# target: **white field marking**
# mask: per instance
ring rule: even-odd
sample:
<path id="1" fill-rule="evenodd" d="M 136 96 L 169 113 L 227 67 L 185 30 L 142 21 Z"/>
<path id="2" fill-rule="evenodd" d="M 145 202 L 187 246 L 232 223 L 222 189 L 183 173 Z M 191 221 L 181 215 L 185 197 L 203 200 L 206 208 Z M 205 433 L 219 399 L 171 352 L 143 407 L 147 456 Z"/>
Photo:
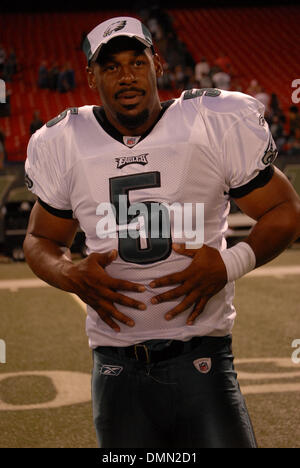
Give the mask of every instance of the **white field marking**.
<path id="1" fill-rule="evenodd" d="M 18 292 L 19 289 L 37 288 L 42 287 L 51 287 L 50 285 L 43 281 L 39 279 L 35 278 L 31 279 L 9 280 L 0 280 L 0 290 L 4 290 L 7 289 L 11 291 L 9 292 Z M 70 295 L 76 303 L 80 305 L 81 309 L 85 310 L 86 312 L 86 304 L 77 296 L 75 294 L 69 293 Z"/>
<path id="2" fill-rule="evenodd" d="M 300 370 L 299 365 L 295 364 L 290 358 L 255 358 L 237 359 L 235 362 L 236 365 L 243 364 L 252 364 L 263 363 L 267 365 L 271 363 L 280 369 L 281 368 L 290 368 L 294 370 L 299 369 L 298 371 L 286 372 L 267 372 L 263 373 L 257 372 L 245 372 L 237 370 L 238 375 L 238 379 L 240 382 L 244 380 L 255 380 L 280 379 L 282 380 L 291 378 L 300 377 Z M 267 384 L 241 385 L 241 390 L 244 395 L 251 394 L 280 393 L 291 392 L 300 392 L 300 382 L 292 383 L 286 383 L 282 382 Z"/>
<path id="3" fill-rule="evenodd" d="M 246 372 L 238 371 L 238 376 L 239 380 L 253 380 L 282 379 L 288 378 L 299 377 L 300 379 L 300 368 L 298 372 L 296 372 L 270 373 Z"/>
<path id="4" fill-rule="evenodd" d="M 256 394 L 282 393 L 291 392 L 299 392 L 300 390 L 300 382 L 298 383 L 290 383 L 266 384 L 250 385 L 242 386 L 241 384 L 241 391 L 243 395 Z"/>
<path id="5" fill-rule="evenodd" d="M 242 364 L 251 364 L 264 363 L 266 368 L 268 367 L 268 364 L 273 364 L 279 370 L 283 368 L 289 368 L 294 370 L 291 372 L 255 372 L 257 371 L 251 372 L 247 371 L 247 372 L 237 369 L 239 380 L 252 380 L 275 379 L 282 379 L 296 377 L 300 377 L 300 366 L 294 363 L 291 358 L 275 358 L 255 358 L 239 359 L 235 360 L 235 364 L 238 366 Z"/>
<path id="6" fill-rule="evenodd" d="M 14 377 L 31 376 L 42 376 L 50 378 L 56 391 L 56 395 L 54 399 L 50 401 L 41 403 L 33 404 L 16 405 L 4 402 L 0 398 L 0 411 L 9 411 L 44 409 L 54 408 L 83 403 L 90 402 L 91 398 L 91 375 L 86 373 L 66 371 L 31 371 L 7 373 L 0 373 L 0 382 L 6 379 Z"/>
<path id="7" fill-rule="evenodd" d="M 50 285 L 49 285 L 43 281 L 37 278 L 33 278 L 31 279 L 7 280 L 1 280 L 0 283 L 0 290 L 3 289 L 8 289 L 12 292 L 16 292 L 20 289 L 34 288 L 45 287 L 50 287 Z"/>
<path id="8" fill-rule="evenodd" d="M 292 358 L 269 357 L 271 358 L 263 357 L 261 358 L 245 358 L 235 359 L 234 363 L 238 365 L 241 364 L 246 364 L 267 363 L 272 363 L 276 366 L 280 368 L 295 368 L 293 369 L 299 368 L 299 365 L 295 364 L 291 359 Z"/>
<path id="9" fill-rule="evenodd" d="M 252 276 L 255 277 L 267 276 L 282 277 L 283 277 L 287 275 L 299 275 L 300 273 L 300 266 L 280 266 L 272 267 L 268 266 L 270 267 L 259 267 L 259 268 L 252 271 L 245 276 L 250 277 Z"/>

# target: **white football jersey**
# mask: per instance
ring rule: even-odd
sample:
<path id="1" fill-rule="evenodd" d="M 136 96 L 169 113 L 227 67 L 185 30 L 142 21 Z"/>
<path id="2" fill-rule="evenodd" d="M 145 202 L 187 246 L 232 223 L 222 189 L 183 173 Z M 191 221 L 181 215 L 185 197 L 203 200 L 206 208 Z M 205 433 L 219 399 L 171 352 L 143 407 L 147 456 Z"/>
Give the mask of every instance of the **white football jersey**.
<path id="1" fill-rule="evenodd" d="M 104 129 L 97 119 L 94 106 L 85 106 L 68 110 L 36 132 L 30 139 L 26 167 L 30 188 L 49 207 L 69 213 L 78 220 L 85 234 L 88 254 L 118 249 L 119 257 L 105 269 L 110 276 L 143 284 L 148 289 L 143 293 L 121 292 L 145 303 L 148 309 L 141 311 L 116 304 L 117 309 L 135 320 L 135 326 L 131 328 L 119 323 L 122 332 L 117 333 L 101 320 L 95 310 L 88 306 L 86 327 L 90 346 L 126 346 L 152 339 L 173 339 L 186 341 L 195 336 L 224 336 L 231 332 L 236 314 L 233 304 L 234 283 L 229 283 L 208 302 L 204 310 L 191 327 L 185 324 L 192 307 L 169 322 L 163 316 L 184 298 L 152 306 L 150 299 L 155 295 L 171 289 L 171 287 L 151 289 L 148 285 L 153 279 L 185 269 L 191 262 L 191 258 L 175 253 L 171 248 L 172 239 L 164 237 L 153 239 L 141 234 L 135 239 L 124 236 L 128 231 L 129 218 L 121 219 L 118 209 L 118 197 L 122 194 L 129 208 L 138 203 L 151 204 L 156 207 L 197 203 L 204 208 L 203 243 L 220 250 L 226 249 L 225 236 L 230 195 L 238 197 L 269 181 L 263 175 L 271 172 L 270 165 L 276 154 L 275 145 L 268 126 L 263 117 L 265 107 L 253 97 L 241 93 L 210 89 L 186 91 L 170 104 L 150 132 L 140 138 L 127 136 L 121 141 Z M 171 233 L 175 242 L 190 240 L 184 231 L 180 239 L 175 238 L 174 223 L 171 218 Z M 112 205 L 116 208 L 111 212 L 109 220 L 116 223 L 107 223 L 108 212 L 103 209 Z M 135 223 L 136 232 L 146 232 L 141 227 L 143 218 L 139 217 L 141 231 Z"/>

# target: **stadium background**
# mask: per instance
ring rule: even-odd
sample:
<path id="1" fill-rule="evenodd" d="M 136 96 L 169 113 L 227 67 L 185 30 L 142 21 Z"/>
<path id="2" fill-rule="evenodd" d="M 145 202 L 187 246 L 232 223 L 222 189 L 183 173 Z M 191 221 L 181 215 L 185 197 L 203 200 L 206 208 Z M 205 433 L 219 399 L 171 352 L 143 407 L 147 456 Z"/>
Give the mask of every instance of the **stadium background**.
<path id="1" fill-rule="evenodd" d="M 210 2 L 210 9 L 201 0 L 196 7 L 186 2 L 180 4 L 173 2 L 140 3 L 124 8 L 124 2 L 114 2 L 106 7 L 91 1 L 85 10 L 65 2 L 63 8 L 56 2 L 34 9 L 23 5 L 22 10 L 5 2 L 1 5 L 0 28 L 0 41 L 7 53 L 14 47 L 18 65 L 10 80 L 6 80 L 7 104 L 0 104 L 0 128 L 5 147 L 4 167 L 0 171 L 0 336 L 6 343 L 6 363 L 0 363 L 0 447 L 96 447 L 92 424 L 89 388 L 91 359 L 84 330 L 84 307 L 76 298 L 46 286 L 37 280 L 22 260 L 22 242 L 29 214 L 34 200 L 24 187 L 24 162 L 33 112 L 38 109 L 42 121 L 46 122 L 67 108 L 89 104 L 99 104 L 97 96 L 88 89 L 85 74 L 85 58 L 80 48 L 83 31 L 88 32 L 100 22 L 113 16 L 130 15 L 149 20 L 167 21 L 161 29 L 162 35 L 167 34 L 166 24 L 170 26 L 186 54 L 187 66 L 195 64 L 204 56 L 211 65 L 222 51 L 229 57 L 233 72 L 231 89 L 246 92 L 254 79 L 270 94 L 276 94 L 280 104 L 284 139 L 279 141 L 281 149 L 276 165 L 285 171 L 300 195 L 300 143 L 290 113 L 290 106 L 300 107 L 292 101 L 292 82 L 300 77 L 300 43 L 299 34 L 300 8 L 293 2 L 266 2 L 254 7 L 246 2 L 242 7 L 233 2 Z M 234 330 L 234 349 L 240 381 L 253 421 L 260 447 L 300 447 L 300 366 L 291 360 L 293 340 L 300 339 L 299 320 L 299 290 L 300 258 L 299 243 L 295 244 L 275 261 L 238 281 L 236 289 L 236 305 L 238 316 Z M 75 88 L 65 93 L 39 87 L 37 83 L 39 66 L 45 60 L 49 66 L 57 61 L 60 66 L 69 61 L 75 73 Z M 240 214 L 232 203 L 230 227 L 227 240 L 234 242 L 246 235 L 253 222 Z M 180 86 L 173 79 L 169 88 L 160 89 L 161 100 L 180 96 Z M 164 38 L 156 40 L 156 48 L 166 65 L 166 52 L 175 47 L 175 42 L 165 42 Z M 73 250 L 74 258 L 79 259 L 84 251 L 83 236 L 79 231 Z"/>

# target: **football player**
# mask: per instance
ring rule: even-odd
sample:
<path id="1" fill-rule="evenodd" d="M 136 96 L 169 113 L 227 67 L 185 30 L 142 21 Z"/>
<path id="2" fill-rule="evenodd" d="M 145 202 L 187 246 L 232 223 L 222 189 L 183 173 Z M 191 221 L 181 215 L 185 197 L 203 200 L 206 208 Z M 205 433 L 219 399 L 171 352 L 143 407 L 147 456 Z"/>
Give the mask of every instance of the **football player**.
<path id="1" fill-rule="evenodd" d="M 87 305 L 86 328 L 94 359 L 92 388 L 94 419 L 99 446 L 104 448 L 121 447 L 190 448 L 211 447 L 256 447 L 255 437 L 233 365 L 231 334 L 236 312 L 233 303 L 235 280 L 277 256 L 300 235 L 300 200 L 285 176 L 272 165 L 277 153 L 269 128 L 263 117 L 264 107 L 259 101 L 245 94 L 214 89 L 187 90 L 177 99 L 160 103 L 156 80 L 163 72 L 160 60 L 154 49 L 150 32 L 135 18 L 121 17 L 102 22 L 88 34 L 84 46 L 88 64 L 87 71 L 88 85 L 100 96 L 102 104 L 68 109 L 42 127 L 30 139 L 26 164 L 27 184 L 38 198 L 31 214 L 24 246 L 27 261 L 36 275 L 55 287 L 77 294 Z M 258 221 L 249 236 L 228 250 L 225 239 L 230 196 L 247 215 Z M 203 222 L 197 229 L 203 231 L 203 242 L 191 242 L 190 233 L 185 231 L 179 235 L 174 219 L 192 205 L 196 208 L 196 203 L 204 207 Z M 74 264 L 68 252 L 72 244 L 78 225 L 85 232 L 88 257 Z M 197 222 L 199 212 L 195 208 L 190 221 Z"/>

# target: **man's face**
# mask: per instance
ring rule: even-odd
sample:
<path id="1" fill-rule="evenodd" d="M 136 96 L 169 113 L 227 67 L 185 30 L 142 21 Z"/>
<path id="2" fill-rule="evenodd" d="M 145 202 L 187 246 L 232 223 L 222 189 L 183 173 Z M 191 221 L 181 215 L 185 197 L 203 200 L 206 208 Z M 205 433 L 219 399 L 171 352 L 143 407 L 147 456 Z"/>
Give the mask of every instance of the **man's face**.
<path id="1" fill-rule="evenodd" d="M 137 128 L 146 123 L 157 110 L 160 105 L 157 89 L 157 78 L 162 72 L 161 64 L 157 55 L 153 56 L 149 48 L 135 47 L 136 41 L 127 42 L 130 48 L 121 51 L 114 47 L 107 53 L 103 53 L 99 61 L 95 63 L 88 69 L 89 83 L 90 87 L 98 90 L 103 105 L 108 118 L 129 129 Z"/>

